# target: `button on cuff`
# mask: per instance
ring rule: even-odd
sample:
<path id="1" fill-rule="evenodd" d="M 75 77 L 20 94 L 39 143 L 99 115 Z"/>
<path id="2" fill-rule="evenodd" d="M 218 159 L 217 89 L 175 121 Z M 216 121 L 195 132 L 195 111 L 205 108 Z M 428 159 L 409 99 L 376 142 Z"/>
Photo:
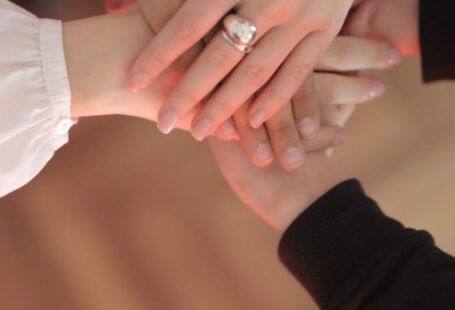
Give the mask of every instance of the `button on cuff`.
<path id="1" fill-rule="evenodd" d="M 59 120 L 55 128 L 56 134 L 60 136 L 66 135 L 74 124 L 76 123 L 75 121 L 69 118 L 63 118 Z"/>

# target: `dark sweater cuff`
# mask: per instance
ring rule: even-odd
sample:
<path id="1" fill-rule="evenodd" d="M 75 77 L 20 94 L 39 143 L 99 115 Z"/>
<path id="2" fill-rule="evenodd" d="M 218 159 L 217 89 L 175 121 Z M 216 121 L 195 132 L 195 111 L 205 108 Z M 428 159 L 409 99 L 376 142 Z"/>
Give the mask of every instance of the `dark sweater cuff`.
<path id="1" fill-rule="evenodd" d="M 358 271 L 367 269 L 375 264 L 391 239 L 401 234 L 405 229 L 401 224 L 387 217 L 381 212 L 376 203 L 366 196 L 359 182 L 355 180 L 351 180 L 338 185 L 325 195 L 299 216 L 287 230 L 282 238 L 279 247 L 279 257 L 285 265 L 310 293 L 321 307 L 325 307 L 338 294 L 337 289 L 344 286 L 343 284 L 359 276 Z"/>
<path id="2" fill-rule="evenodd" d="M 430 82 L 445 79 L 455 79 L 455 0 L 420 0 L 420 40 L 422 59 L 423 78 L 425 82 Z"/>

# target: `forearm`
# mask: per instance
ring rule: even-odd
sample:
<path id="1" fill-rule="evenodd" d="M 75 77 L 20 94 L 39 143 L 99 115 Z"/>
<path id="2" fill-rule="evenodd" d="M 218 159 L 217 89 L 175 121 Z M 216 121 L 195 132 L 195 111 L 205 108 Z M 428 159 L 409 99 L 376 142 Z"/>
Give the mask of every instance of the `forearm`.
<path id="1" fill-rule="evenodd" d="M 294 275 L 308 290 L 323 309 L 444 309 L 453 308 L 455 301 L 452 294 L 455 287 L 455 259 L 439 250 L 428 233 L 405 228 L 402 224 L 382 213 L 377 204 L 364 193 L 359 183 L 355 181 L 349 181 L 336 186 L 317 201 L 300 216 L 285 233 L 280 245 L 280 257 Z"/>

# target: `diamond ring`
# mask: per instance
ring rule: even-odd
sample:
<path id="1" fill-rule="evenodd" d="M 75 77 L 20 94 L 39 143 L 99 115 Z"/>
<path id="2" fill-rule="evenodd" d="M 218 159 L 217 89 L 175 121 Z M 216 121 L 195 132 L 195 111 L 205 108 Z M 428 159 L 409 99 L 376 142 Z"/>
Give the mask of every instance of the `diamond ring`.
<path id="1" fill-rule="evenodd" d="M 257 27 L 252 23 L 246 20 L 235 15 L 229 15 L 223 20 L 224 27 L 223 36 L 226 41 L 233 46 L 239 50 L 243 52 L 248 53 L 252 51 L 251 42 L 255 39 L 257 32 Z"/>

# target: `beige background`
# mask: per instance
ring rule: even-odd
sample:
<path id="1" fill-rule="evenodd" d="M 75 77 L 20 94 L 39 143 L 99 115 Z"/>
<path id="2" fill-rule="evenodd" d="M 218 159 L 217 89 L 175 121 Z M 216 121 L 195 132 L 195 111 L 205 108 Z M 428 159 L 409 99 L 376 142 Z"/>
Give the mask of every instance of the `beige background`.
<path id="1" fill-rule="evenodd" d="M 71 143 L 61 150 L 41 175 L 26 187 L 0 201 L 0 309 L 17 310 L 89 309 L 112 310 L 168 309 L 172 310 L 239 309 L 316 309 L 304 291 L 277 261 L 276 252 L 279 236 L 259 220 L 235 198 L 218 173 L 206 145 L 194 142 L 185 134 L 177 133 L 168 137 L 160 136 L 152 123 L 141 120 L 118 117 L 82 120 L 71 133 Z M 455 215 L 455 87 L 448 83 L 422 87 L 418 60 L 411 60 L 387 75 L 389 87 L 386 97 L 360 108 L 348 127 L 354 141 L 336 152 L 335 161 L 345 170 L 363 181 L 369 193 L 378 200 L 387 212 L 413 227 L 427 229 L 432 232 L 440 246 L 450 253 L 455 254 L 453 219 Z M 65 17 L 83 16 L 81 1 L 79 6 L 70 3 Z"/>

